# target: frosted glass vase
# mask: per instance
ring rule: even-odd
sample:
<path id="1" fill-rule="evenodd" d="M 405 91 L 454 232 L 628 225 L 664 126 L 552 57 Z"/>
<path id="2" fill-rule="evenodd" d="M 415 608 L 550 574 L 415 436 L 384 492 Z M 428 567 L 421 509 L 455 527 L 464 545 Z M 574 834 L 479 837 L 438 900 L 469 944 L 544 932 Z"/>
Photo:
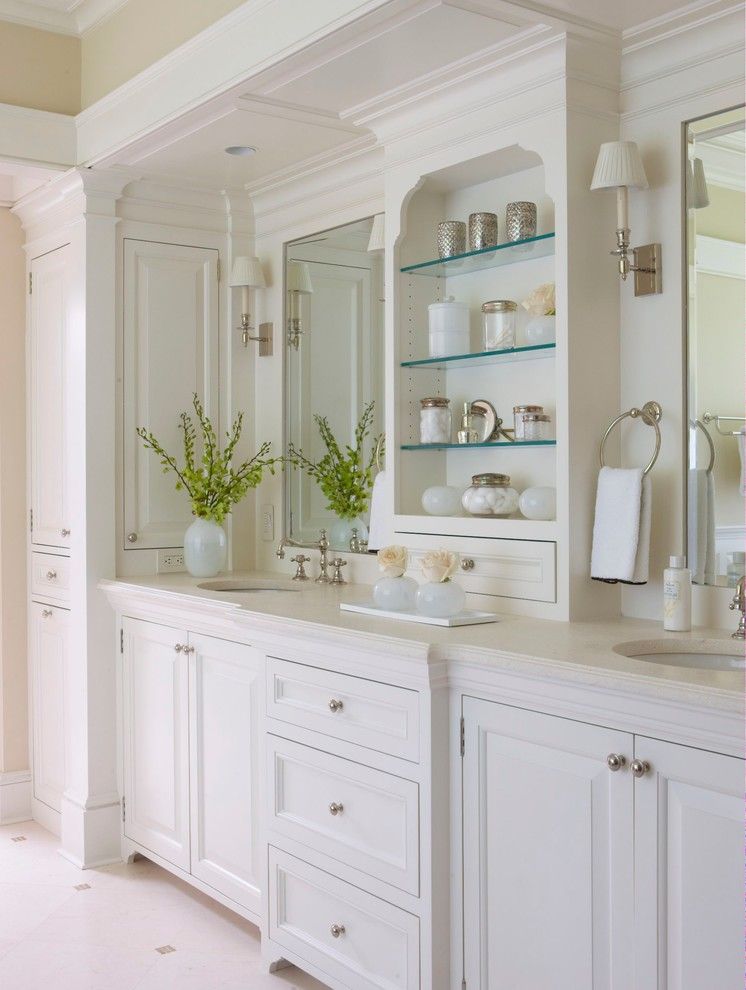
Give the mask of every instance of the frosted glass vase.
<path id="1" fill-rule="evenodd" d="M 461 587 L 451 580 L 443 582 L 429 582 L 420 586 L 417 591 L 416 600 L 416 609 L 420 614 L 435 618 L 443 618 L 455 615 L 464 610 L 466 599 L 465 593 Z"/>
<path id="2" fill-rule="evenodd" d="M 186 530 L 184 541 L 184 562 L 189 573 L 195 577 L 214 577 L 222 570 L 226 562 L 227 546 L 226 536 L 222 527 L 215 521 L 200 518 L 196 518 Z"/>
<path id="3" fill-rule="evenodd" d="M 373 587 L 373 601 L 377 608 L 387 611 L 414 611 L 418 586 L 415 580 L 407 576 L 393 577 L 384 576 L 380 578 Z"/>
<path id="4" fill-rule="evenodd" d="M 358 539 L 364 542 L 368 541 L 368 528 L 362 520 L 358 519 L 347 519 L 337 518 L 332 524 L 329 531 L 329 536 L 330 548 L 337 550 L 349 550 L 352 537 L 352 532 L 353 528 L 357 528 Z"/>

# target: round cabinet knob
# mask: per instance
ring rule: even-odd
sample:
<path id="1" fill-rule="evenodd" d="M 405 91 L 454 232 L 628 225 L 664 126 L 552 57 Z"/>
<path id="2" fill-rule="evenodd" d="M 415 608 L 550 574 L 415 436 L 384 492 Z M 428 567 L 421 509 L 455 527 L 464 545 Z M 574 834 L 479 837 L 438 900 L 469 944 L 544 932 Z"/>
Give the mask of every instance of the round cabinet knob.
<path id="1" fill-rule="evenodd" d="M 613 772 L 615 772 L 623 768 L 626 764 L 626 759 L 623 755 L 612 753 L 608 755 L 606 760 L 608 768 Z"/>
<path id="2" fill-rule="evenodd" d="M 462 558 L 460 566 L 463 571 L 470 571 L 474 569 L 475 563 L 473 559 L 469 558 Z"/>
<path id="3" fill-rule="evenodd" d="M 135 532 L 130 532 L 127 536 L 127 541 L 131 543 L 136 543 L 138 539 L 138 534 Z"/>
<path id="4" fill-rule="evenodd" d="M 631 769 L 634 776 L 640 778 L 650 771 L 650 762 L 636 759 L 631 762 Z"/>
<path id="5" fill-rule="evenodd" d="M 62 528 L 60 532 L 62 537 L 69 537 L 72 531 L 68 528 Z"/>
<path id="6" fill-rule="evenodd" d="M 46 572 L 46 579 L 50 581 L 56 580 L 57 576 L 57 572 L 53 570 L 51 570 Z"/>
<path id="7" fill-rule="evenodd" d="M 48 618 L 52 616 L 54 612 L 50 609 L 42 609 L 42 610 L 41 614 L 43 618 Z"/>
<path id="8" fill-rule="evenodd" d="M 174 647 L 175 652 L 180 653 L 185 650 L 185 647 L 181 644 L 177 643 Z"/>
<path id="9" fill-rule="evenodd" d="M 187 654 L 191 654 L 195 652 L 195 648 L 192 646 L 185 645 L 184 647 L 183 645 L 183 652 Z"/>
<path id="10" fill-rule="evenodd" d="M 331 925 L 330 929 L 331 933 L 334 938 L 338 938 L 345 933 L 346 930 L 344 925 L 336 924 L 336 923 Z"/>
<path id="11" fill-rule="evenodd" d="M 329 811 L 332 816 L 336 816 L 342 813 L 344 809 L 343 803 L 331 802 L 329 806 Z"/>
<path id="12" fill-rule="evenodd" d="M 328 705 L 331 712 L 336 713 L 343 710 L 344 705 L 342 700 L 331 698 Z"/>

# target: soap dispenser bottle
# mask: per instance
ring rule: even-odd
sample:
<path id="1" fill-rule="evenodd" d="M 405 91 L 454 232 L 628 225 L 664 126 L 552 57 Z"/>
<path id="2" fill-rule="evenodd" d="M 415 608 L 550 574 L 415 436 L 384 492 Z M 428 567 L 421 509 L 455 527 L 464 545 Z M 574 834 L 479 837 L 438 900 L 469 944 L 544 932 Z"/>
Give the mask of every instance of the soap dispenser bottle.
<path id="1" fill-rule="evenodd" d="M 664 612 L 663 621 L 664 629 L 668 631 L 687 632 L 691 630 L 691 571 L 686 566 L 686 557 L 678 555 L 671 555 L 669 563 L 669 567 L 664 570 Z"/>
<path id="2" fill-rule="evenodd" d="M 463 403 L 463 414 L 461 420 L 461 428 L 457 434 L 458 444 L 478 443 L 480 438 L 478 432 L 474 427 L 474 416 L 471 410 L 471 405 L 468 401 Z"/>

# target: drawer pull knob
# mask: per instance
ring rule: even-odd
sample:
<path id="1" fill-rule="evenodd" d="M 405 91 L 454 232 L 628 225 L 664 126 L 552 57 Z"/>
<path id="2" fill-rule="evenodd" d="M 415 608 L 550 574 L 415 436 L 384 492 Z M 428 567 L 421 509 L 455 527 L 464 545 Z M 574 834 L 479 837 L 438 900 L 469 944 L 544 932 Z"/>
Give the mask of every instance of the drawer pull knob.
<path id="1" fill-rule="evenodd" d="M 344 705 L 342 700 L 332 698 L 329 702 L 329 708 L 331 712 L 336 713 L 343 710 Z"/>
<path id="2" fill-rule="evenodd" d="M 55 580 L 56 580 L 57 576 L 57 572 L 55 570 L 51 570 L 46 572 L 46 579 L 50 581 Z"/>
<path id="3" fill-rule="evenodd" d="M 45 609 L 47 608 L 43 609 L 42 610 L 41 614 L 43 618 L 47 618 L 52 617 L 53 613 L 54 612 L 50 609 Z"/>
<path id="4" fill-rule="evenodd" d="M 68 528 L 62 528 L 60 532 L 62 537 L 65 538 L 70 536 L 71 530 Z"/>
<path id="5" fill-rule="evenodd" d="M 335 802 L 331 802 L 329 806 L 329 811 L 332 816 L 336 816 L 340 814 L 344 811 L 344 807 L 342 803 Z"/>
<path id="6" fill-rule="evenodd" d="M 174 647 L 175 652 L 180 653 L 186 648 L 180 644 L 177 643 Z"/>
<path id="7" fill-rule="evenodd" d="M 470 571 L 474 569 L 475 564 L 473 559 L 469 558 L 462 558 L 460 566 L 463 571 Z"/>
<path id="8" fill-rule="evenodd" d="M 610 771 L 615 772 L 623 768 L 626 764 L 626 759 L 624 755 L 611 753 L 607 757 L 606 762 Z"/>
<path id="9" fill-rule="evenodd" d="M 342 935 L 344 935 L 346 930 L 344 925 L 336 924 L 336 923 L 331 925 L 330 929 L 331 933 L 334 938 L 338 938 Z"/>
<path id="10" fill-rule="evenodd" d="M 635 759 L 631 764 L 631 769 L 634 776 L 639 778 L 644 776 L 650 769 L 650 764 L 646 761 Z"/>

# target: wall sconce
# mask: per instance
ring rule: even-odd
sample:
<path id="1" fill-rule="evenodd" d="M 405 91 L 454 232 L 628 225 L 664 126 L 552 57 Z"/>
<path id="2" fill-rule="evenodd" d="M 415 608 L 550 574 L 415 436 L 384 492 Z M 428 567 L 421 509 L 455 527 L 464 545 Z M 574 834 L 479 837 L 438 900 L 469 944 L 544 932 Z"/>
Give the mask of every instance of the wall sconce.
<path id="1" fill-rule="evenodd" d="M 617 248 L 610 253 L 618 258 L 618 269 L 620 277 L 625 280 L 630 272 L 634 273 L 634 292 L 636 296 L 662 292 L 661 269 L 661 244 L 650 244 L 631 249 L 632 259 L 630 264 L 630 233 L 628 217 L 628 188 L 648 188 L 648 183 L 638 148 L 635 142 L 628 141 L 606 142 L 601 145 L 590 189 L 616 188 L 617 194 Z"/>
<path id="2" fill-rule="evenodd" d="M 260 325 L 260 336 L 251 336 L 252 327 L 250 322 L 249 305 L 249 288 L 259 289 L 267 287 L 259 259 L 255 257 L 238 256 L 234 260 L 230 283 L 231 287 L 240 287 L 242 291 L 241 322 L 240 326 L 242 342 L 246 348 L 250 340 L 259 343 L 259 356 L 272 356 L 272 323 L 264 323 Z"/>
<path id="3" fill-rule="evenodd" d="M 290 260 L 287 264 L 287 289 L 289 296 L 288 345 L 297 351 L 300 343 L 300 337 L 303 333 L 301 322 L 301 295 L 311 295 L 314 292 L 308 264 L 304 262 Z"/>
<path id="4" fill-rule="evenodd" d="M 695 158 L 687 161 L 687 173 L 686 190 L 687 208 L 692 209 L 700 209 L 708 207 L 710 202 L 702 158 Z"/>

